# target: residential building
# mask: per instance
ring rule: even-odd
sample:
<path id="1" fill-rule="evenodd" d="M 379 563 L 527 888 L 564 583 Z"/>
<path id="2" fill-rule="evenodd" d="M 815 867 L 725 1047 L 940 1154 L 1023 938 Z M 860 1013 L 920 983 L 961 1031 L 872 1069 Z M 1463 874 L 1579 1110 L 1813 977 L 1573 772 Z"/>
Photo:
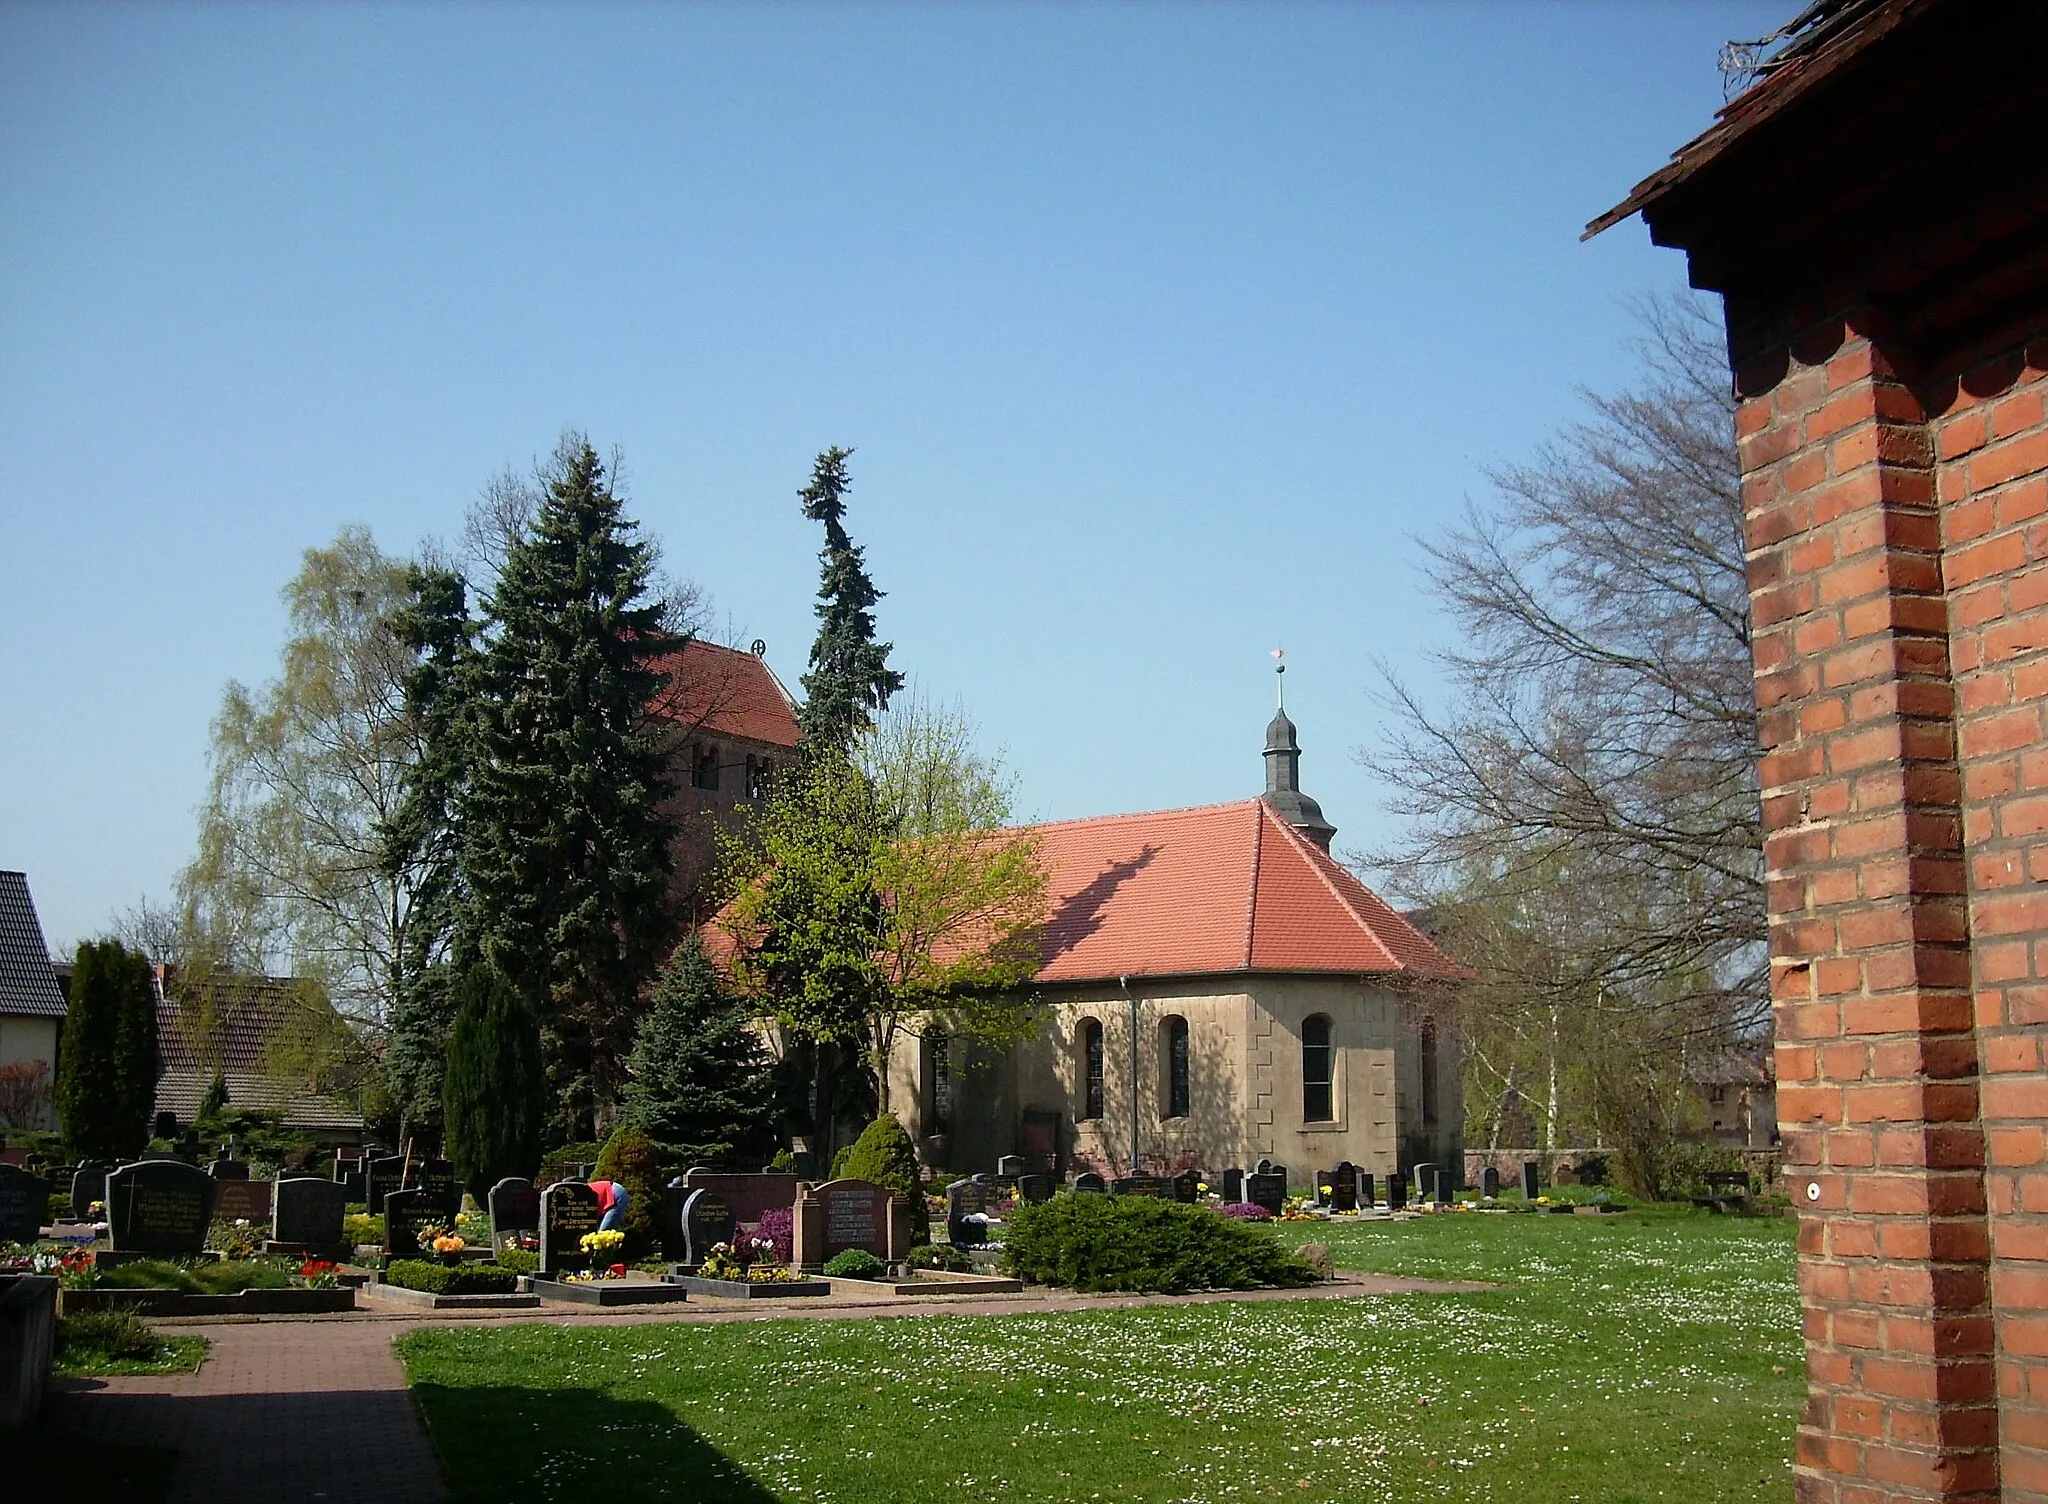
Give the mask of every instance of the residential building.
<path id="1" fill-rule="evenodd" d="M 55 1128 L 54 1087 L 61 1034 L 67 1010 L 24 873 L 0 869 L 0 1074 L 0 1126 L 37 1129 Z"/>

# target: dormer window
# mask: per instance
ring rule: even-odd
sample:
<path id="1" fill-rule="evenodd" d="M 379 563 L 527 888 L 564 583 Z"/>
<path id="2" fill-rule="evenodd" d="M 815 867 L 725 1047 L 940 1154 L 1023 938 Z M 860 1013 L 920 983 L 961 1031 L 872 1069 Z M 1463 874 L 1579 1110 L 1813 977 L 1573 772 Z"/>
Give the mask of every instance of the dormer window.
<path id="1" fill-rule="evenodd" d="M 716 791 L 720 786 L 720 755 L 716 745 L 709 745 L 702 748 L 693 759 L 692 782 L 694 787 L 701 790 Z"/>

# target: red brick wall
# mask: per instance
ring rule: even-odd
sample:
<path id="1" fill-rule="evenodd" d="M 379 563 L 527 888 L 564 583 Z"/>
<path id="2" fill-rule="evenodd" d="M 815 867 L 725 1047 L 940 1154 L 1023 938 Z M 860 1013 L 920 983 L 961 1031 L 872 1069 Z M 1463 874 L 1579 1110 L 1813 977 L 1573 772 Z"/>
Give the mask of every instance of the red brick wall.
<path id="1" fill-rule="evenodd" d="M 1944 383 L 1902 379 L 1875 321 L 1852 313 L 1776 341 L 1734 328 L 1750 550 L 1782 1126 L 1788 1184 L 1801 1211 L 1801 1283 L 1812 1389 L 1796 1447 L 1799 1498 L 1836 1504 L 1989 1499 L 2003 1498 L 2048 1499 L 2048 1084 L 2034 1026 L 2048 1013 L 2048 844 L 2048 729 L 2041 716 L 2048 680 L 2048 426 L 2048 346 Z"/>

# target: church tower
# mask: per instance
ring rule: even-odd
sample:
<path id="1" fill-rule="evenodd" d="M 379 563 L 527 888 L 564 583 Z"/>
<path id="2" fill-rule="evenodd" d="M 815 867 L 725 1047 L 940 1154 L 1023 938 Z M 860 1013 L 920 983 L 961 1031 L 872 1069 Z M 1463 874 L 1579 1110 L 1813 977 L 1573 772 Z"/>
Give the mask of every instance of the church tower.
<path id="1" fill-rule="evenodd" d="M 1300 750 L 1294 725 L 1284 712 L 1284 677 L 1279 679 L 1279 706 L 1267 729 L 1264 757 L 1266 762 L 1266 788 L 1263 797 L 1279 816 L 1327 852 L 1336 828 L 1325 819 L 1318 803 L 1301 792 L 1299 778 Z M 1277 666 L 1276 674 L 1284 676 L 1285 666 L 1283 662 Z"/>

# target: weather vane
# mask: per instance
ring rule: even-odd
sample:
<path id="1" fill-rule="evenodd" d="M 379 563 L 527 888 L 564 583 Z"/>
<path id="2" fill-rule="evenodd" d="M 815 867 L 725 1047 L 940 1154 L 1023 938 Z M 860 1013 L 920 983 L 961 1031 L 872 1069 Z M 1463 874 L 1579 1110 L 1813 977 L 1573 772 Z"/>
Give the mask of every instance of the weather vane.
<path id="1" fill-rule="evenodd" d="M 1269 653 L 1276 663 L 1277 708 L 1284 710 L 1284 693 L 1285 653 L 1284 648 L 1277 647 Z"/>

